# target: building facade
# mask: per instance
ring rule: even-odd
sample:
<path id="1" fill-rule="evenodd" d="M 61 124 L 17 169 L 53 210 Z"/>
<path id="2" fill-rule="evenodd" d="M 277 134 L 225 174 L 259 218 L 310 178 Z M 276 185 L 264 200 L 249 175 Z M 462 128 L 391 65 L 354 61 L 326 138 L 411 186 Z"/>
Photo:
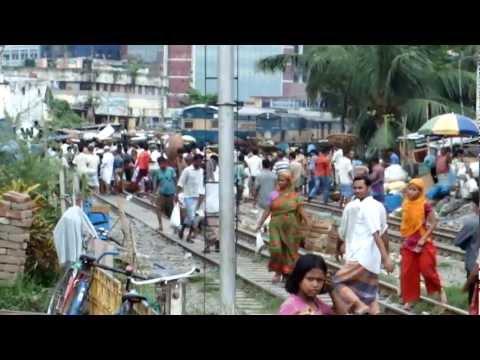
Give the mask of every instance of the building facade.
<path id="1" fill-rule="evenodd" d="M 61 57 L 87 57 L 117 60 L 121 60 L 122 45 L 42 45 L 42 57 L 54 59 Z"/>
<path id="2" fill-rule="evenodd" d="M 41 45 L 6 45 L 3 51 L 2 58 L 2 66 L 13 67 L 20 67 L 24 66 L 27 59 L 35 60 L 41 57 Z"/>
<path id="3" fill-rule="evenodd" d="M 164 116 L 166 105 L 166 99 L 162 91 L 166 86 L 162 79 L 151 75 L 148 68 L 141 68 L 134 75 L 121 61 L 96 60 L 77 58 L 64 63 L 62 59 L 58 59 L 55 68 L 48 67 L 47 61 L 41 60 L 36 68 L 29 68 L 10 70 L 5 76 L 25 77 L 30 76 L 49 83 L 55 98 L 67 101 L 74 110 L 85 116 L 88 109 L 87 105 L 93 98 L 95 105 L 95 123 L 114 122 L 126 122 L 131 118 L 137 119 L 138 123 L 157 124 Z"/>
<path id="4" fill-rule="evenodd" d="M 236 78 L 234 84 L 234 97 L 241 102 L 246 102 L 253 97 L 273 97 L 279 100 L 307 100 L 303 78 L 294 72 L 290 66 L 284 72 L 264 73 L 257 68 L 258 61 L 266 57 L 282 54 L 303 53 L 303 46 L 299 45 L 240 45 L 234 47 L 234 69 Z M 218 77 L 218 45 L 167 45 L 164 54 L 166 61 L 166 74 L 169 83 L 168 108 L 178 108 L 182 106 L 182 100 L 191 86 L 202 93 L 213 94 L 217 93 L 218 84 L 215 78 Z"/>

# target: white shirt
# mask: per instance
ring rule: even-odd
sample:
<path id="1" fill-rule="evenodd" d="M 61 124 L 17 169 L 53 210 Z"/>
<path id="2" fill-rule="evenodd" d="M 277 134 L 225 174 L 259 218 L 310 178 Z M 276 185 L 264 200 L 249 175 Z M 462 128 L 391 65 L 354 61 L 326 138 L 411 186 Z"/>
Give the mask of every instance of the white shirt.
<path id="1" fill-rule="evenodd" d="M 111 152 L 107 151 L 104 155 L 102 159 L 101 170 L 101 177 L 104 182 L 108 184 L 112 181 L 113 175 L 114 156 Z"/>
<path id="2" fill-rule="evenodd" d="M 254 155 L 251 157 L 246 159 L 246 161 L 249 167 L 251 172 L 251 176 L 255 177 L 259 175 L 262 169 L 262 160 L 258 155 Z"/>
<path id="3" fill-rule="evenodd" d="M 81 152 L 75 156 L 73 160 L 73 164 L 76 165 L 77 169 L 77 171 L 80 175 L 86 173 L 88 169 L 87 166 L 88 158 L 88 154 Z"/>
<path id="4" fill-rule="evenodd" d="M 356 199 L 348 204 L 345 208 L 339 233 L 345 242 L 345 255 L 346 261 L 353 261 L 357 262 L 363 267 L 369 271 L 376 274 L 380 273 L 381 261 L 381 254 L 375 241 L 373 234 L 378 231 L 381 236 L 387 227 L 386 212 L 380 210 L 381 203 L 369 196 L 362 201 Z"/>
<path id="5" fill-rule="evenodd" d="M 212 180 L 218 183 L 207 183 L 206 186 L 205 197 L 206 195 L 206 213 L 219 213 L 220 209 L 219 204 L 219 168 L 218 165 L 216 169 L 213 173 L 214 179 Z"/>
<path id="6" fill-rule="evenodd" d="M 178 181 L 178 185 L 183 189 L 183 193 L 185 197 L 198 197 L 205 194 L 203 177 L 204 175 L 202 167 L 196 170 L 192 164 L 184 169 Z"/>
<path id="7" fill-rule="evenodd" d="M 64 143 L 66 144 L 62 144 L 61 149 L 62 149 L 62 153 L 65 154 L 67 154 L 68 150 L 68 147 L 71 145 Z"/>
<path id="8" fill-rule="evenodd" d="M 337 149 L 333 154 L 331 160 L 334 165 L 334 166 L 338 166 L 338 162 L 343 156 L 343 150 L 341 149 Z"/>
<path id="9" fill-rule="evenodd" d="M 98 156 L 93 154 L 86 154 L 87 158 L 87 173 L 90 175 L 97 175 L 98 169 L 98 167 L 100 160 Z"/>
<path id="10" fill-rule="evenodd" d="M 337 170 L 340 184 L 347 185 L 351 185 L 353 181 L 351 175 L 349 174 L 354 172 L 353 171 L 352 161 L 347 157 L 342 156 L 338 161 L 337 164 Z"/>
<path id="11" fill-rule="evenodd" d="M 150 167 L 149 165 L 150 170 L 157 170 L 160 168 L 158 163 L 158 159 L 160 158 L 162 154 L 157 150 L 153 150 L 155 151 L 152 151 L 150 156 L 151 160 Z M 153 161 L 153 165 L 152 163 Z"/>

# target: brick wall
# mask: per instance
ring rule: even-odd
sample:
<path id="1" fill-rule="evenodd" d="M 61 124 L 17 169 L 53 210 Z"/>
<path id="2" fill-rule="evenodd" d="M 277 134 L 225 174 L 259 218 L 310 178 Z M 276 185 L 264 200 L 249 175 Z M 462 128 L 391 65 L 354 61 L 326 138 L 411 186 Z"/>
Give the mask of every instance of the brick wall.
<path id="1" fill-rule="evenodd" d="M 0 280 L 14 281 L 18 274 L 23 273 L 26 256 L 25 250 L 29 239 L 31 226 L 33 219 L 33 203 L 30 197 L 25 194 L 14 192 L 8 192 L 3 194 L 0 204 Z"/>

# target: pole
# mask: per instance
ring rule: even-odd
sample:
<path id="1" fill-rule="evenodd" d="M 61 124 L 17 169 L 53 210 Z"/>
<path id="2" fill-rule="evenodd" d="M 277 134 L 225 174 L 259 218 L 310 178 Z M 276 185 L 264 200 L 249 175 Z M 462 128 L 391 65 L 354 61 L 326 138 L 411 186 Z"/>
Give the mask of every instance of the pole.
<path id="1" fill-rule="evenodd" d="M 480 53 L 478 54 L 477 55 L 477 69 L 476 83 L 476 117 L 477 125 L 480 121 Z"/>
<path id="2" fill-rule="evenodd" d="M 462 61 L 463 53 L 461 53 L 459 58 L 458 65 L 458 75 L 459 89 L 459 93 L 461 110 L 461 114 L 464 115 L 464 106 L 463 102 L 462 85 L 461 63 Z"/>
<path id="3" fill-rule="evenodd" d="M 236 279 L 234 229 L 234 212 L 232 211 L 235 207 L 233 196 L 233 161 L 234 141 L 233 98 L 233 46 L 229 45 L 220 45 L 218 55 L 219 72 L 218 87 L 218 95 L 219 139 L 220 202 L 220 237 L 221 251 L 220 274 L 221 296 L 222 303 L 221 308 L 221 313 L 226 315 L 235 313 L 235 281 Z"/>
<path id="4" fill-rule="evenodd" d="M 64 214 L 66 210 L 65 195 L 65 169 L 63 165 L 62 164 L 59 175 L 60 195 L 60 199 L 61 211 L 62 215 Z"/>

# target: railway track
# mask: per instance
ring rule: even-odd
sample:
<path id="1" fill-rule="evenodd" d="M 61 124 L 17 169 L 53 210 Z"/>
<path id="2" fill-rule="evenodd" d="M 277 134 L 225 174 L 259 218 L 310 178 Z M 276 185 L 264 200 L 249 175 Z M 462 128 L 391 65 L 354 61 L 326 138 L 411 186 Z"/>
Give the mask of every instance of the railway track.
<path id="1" fill-rule="evenodd" d="M 456 236 L 456 232 L 450 229 L 437 230 L 433 232 L 438 254 L 442 256 L 451 258 L 457 260 L 462 261 L 464 260 L 465 252 L 452 244 Z M 305 203 L 306 210 L 314 214 L 319 211 L 325 212 L 325 211 L 333 213 L 336 215 L 341 215 L 343 210 L 339 207 L 334 205 L 326 205 L 313 201 L 309 203 Z M 400 227 L 400 219 L 389 217 L 388 220 L 389 227 L 388 234 L 391 241 L 399 245 L 403 242 L 399 229 Z"/>
<path id="2" fill-rule="evenodd" d="M 237 242 L 237 276 L 244 281 L 257 288 L 273 296 L 283 300 L 288 296 L 285 290 L 281 287 L 271 283 L 271 275 L 266 269 L 266 262 L 268 261 L 269 255 L 267 251 L 262 251 L 260 260 L 255 254 L 255 235 L 252 233 L 243 229 L 239 229 L 237 233 L 239 239 Z M 379 302 L 384 314 L 389 314 L 412 315 L 413 313 L 405 310 L 398 304 L 392 301 L 398 292 L 398 290 L 396 286 L 384 281 L 380 281 L 380 298 Z M 203 244 L 189 244 L 180 240 L 176 237 L 163 233 L 159 233 L 164 237 L 190 251 L 198 257 L 209 262 L 214 265 L 219 266 L 219 258 L 218 254 L 202 254 Z M 468 314 L 466 311 L 447 305 L 426 297 L 422 297 L 421 301 L 443 314 L 464 315 Z M 133 196 L 133 201 L 141 207 L 151 210 L 155 210 L 155 206 L 150 201 Z M 326 259 L 327 264 L 330 272 L 334 272 L 338 270 L 341 265 Z M 324 300 L 330 302 L 328 295 Z M 138 220 L 145 223 L 141 216 Z M 127 214 L 135 218 L 135 214 Z M 302 248 L 301 252 L 306 253 Z M 110 201 L 109 203 L 114 206 Z"/>
<path id="3" fill-rule="evenodd" d="M 156 207 L 147 201 L 135 197 L 132 199 L 133 205 L 138 205 L 133 211 L 125 208 L 126 215 L 131 218 L 159 234 L 164 240 L 177 245 L 193 255 L 194 257 L 206 262 L 209 266 L 218 267 L 220 264 L 220 254 L 215 252 L 208 254 L 203 254 L 203 242 L 188 243 L 180 240 L 177 236 L 172 233 L 160 232 L 156 226 L 158 226 L 158 221 L 156 215 L 153 211 Z M 261 274 L 261 271 L 266 269 L 265 265 L 257 262 L 251 255 L 247 256 L 244 254 L 237 257 L 237 279 L 258 291 L 261 291 L 269 296 L 284 300 L 287 296 L 286 292 L 281 288 L 275 289 L 273 287 L 261 286 L 262 281 L 266 282 L 270 281 L 270 274 Z M 250 296 L 250 292 L 241 290 L 237 286 L 236 301 L 236 307 L 239 314 L 254 314 L 265 313 L 261 307 L 266 308 L 254 297 Z M 108 204 L 112 207 L 113 211 L 118 212 L 115 197 L 97 196 L 97 199 Z M 149 211 L 150 214 L 141 211 L 139 207 Z M 255 274 L 254 279 L 249 274 Z"/>
<path id="4" fill-rule="evenodd" d="M 428 297 L 422 296 L 420 301 L 432 307 L 436 307 L 442 314 L 449 315 L 468 315 L 467 311 L 457 308 L 447 304 L 444 304 Z M 380 299 L 384 301 L 382 305 L 385 305 L 385 300 L 389 301 L 388 299 L 397 295 L 398 291 L 398 287 L 385 281 L 379 280 Z M 243 229 L 238 229 L 239 233 L 241 233 L 244 239 L 250 243 L 252 251 L 256 240 L 255 234 Z M 341 265 L 326 258 L 325 254 L 312 252 L 323 256 L 330 272 L 335 272 L 340 269 Z M 303 249 L 299 249 L 301 254 L 310 253 Z M 406 314 L 411 314 L 402 309 Z M 265 253 L 261 254 L 265 256 L 269 256 Z M 392 304 L 386 304 L 392 306 Z"/>

